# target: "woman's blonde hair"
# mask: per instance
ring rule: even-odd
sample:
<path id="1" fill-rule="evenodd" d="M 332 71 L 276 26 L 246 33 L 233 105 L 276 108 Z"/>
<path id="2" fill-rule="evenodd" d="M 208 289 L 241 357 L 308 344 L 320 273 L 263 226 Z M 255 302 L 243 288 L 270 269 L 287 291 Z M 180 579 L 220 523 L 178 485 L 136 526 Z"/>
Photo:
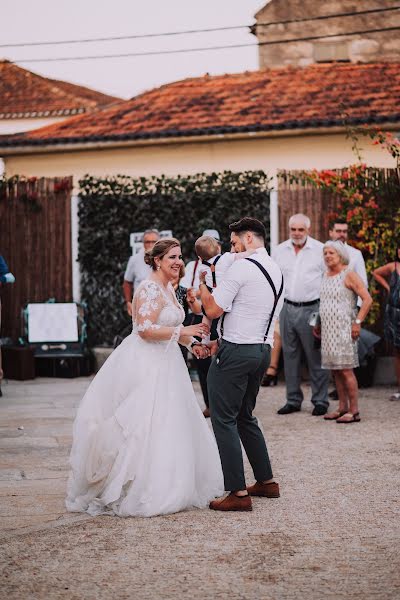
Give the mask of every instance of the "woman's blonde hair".
<path id="1" fill-rule="evenodd" d="M 162 238 L 155 243 L 152 249 L 146 252 L 144 258 L 145 263 L 149 265 L 153 270 L 157 270 L 157 266 L 155 260 L 157 258 L 161 259 L 168 253 L 171 248 L 175 247 L 180 246 L 180 242 L 174 238 Z"/>

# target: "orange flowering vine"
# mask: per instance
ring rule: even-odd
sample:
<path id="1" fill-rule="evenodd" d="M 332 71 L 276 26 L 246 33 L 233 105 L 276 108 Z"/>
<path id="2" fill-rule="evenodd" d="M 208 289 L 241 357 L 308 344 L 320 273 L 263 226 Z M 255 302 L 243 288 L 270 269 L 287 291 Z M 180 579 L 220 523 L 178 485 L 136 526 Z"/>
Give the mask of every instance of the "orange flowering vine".
<path id="1" fill-rule="evenodd" d="M 396 139 L 392 134 L 378 130 L 358 130 L 361 135 L 369 135 L 374 144 L 389 152 L 397 161 L 397 168 L 389 170 L 379 169 L 371 169 L 361 162 L 340 170 L 302 171 L 297 180 L 310 183 L 316 187 L 328 191 L 340 201 L 337 211 L 328 215 L 329 221 L 336 219 L 345 220 L 349 226 L 349 239 L 352 245 L 358 248 L 364 256 L 371 291 L 374 302 L 369 315 L 369 321 L 371 325 L 379 320 L 383 303 L 382 292 L 376 288 L 375 283 L 371 276 L 373 270 L 392 259 L 400 236 L 400 140 Z"/>

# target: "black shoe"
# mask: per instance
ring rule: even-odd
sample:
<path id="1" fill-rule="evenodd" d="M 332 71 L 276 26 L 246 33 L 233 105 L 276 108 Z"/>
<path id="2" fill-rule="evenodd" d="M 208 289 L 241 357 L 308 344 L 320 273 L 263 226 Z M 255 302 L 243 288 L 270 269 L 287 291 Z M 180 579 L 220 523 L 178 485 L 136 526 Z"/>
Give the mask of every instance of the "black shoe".
<path id="1" fill-rule="evenodd" d="M 265 387 L 276 386 L 278 381 L 277 375 L 273 375 L 267 374 L 263 377 L 261 384 L 261 386 Z"/>
<path id="2" fill-rule="evenodd" d="M 302 409 L 299 407 L 297 407 L 293 405 L 287 404 L 284 405 L 284 406 L 280 408 L 277 412 L 277 414 L 283 415 L 288 414 L 295 412 L 298 412 Z"/>
<path id="3" fill-rule="evenodd" d="M 315 416 L 321 416 L 326 414 L 329 407 L 317 404 L 314 408 L 312 412 L 312 415 Z"/>
<path id="4" fill-rule="evenodd" d="M 338 400 L 339 398 L 338 399 L 338 394 L 336 389 L 333 390 L 333 391 L 328 394 L 329 398 L 333 400 Z"/>

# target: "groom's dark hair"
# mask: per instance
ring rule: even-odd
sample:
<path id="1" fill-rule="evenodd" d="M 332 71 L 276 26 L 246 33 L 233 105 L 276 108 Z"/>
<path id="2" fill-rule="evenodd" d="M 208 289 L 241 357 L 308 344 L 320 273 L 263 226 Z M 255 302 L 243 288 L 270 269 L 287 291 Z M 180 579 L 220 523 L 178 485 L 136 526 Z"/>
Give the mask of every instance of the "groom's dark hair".
<path id="1" fill-rule="evenodd" d="M 266 237 L 266 230 L 264 224 L 260 221 L 258 219 L 246 216 L 236 222 L 230 224 L 228 229 L 238 235 L 245 232 L 249 231 L 253 233 L 257 236 L 263 239 L 265 243 Z"/>

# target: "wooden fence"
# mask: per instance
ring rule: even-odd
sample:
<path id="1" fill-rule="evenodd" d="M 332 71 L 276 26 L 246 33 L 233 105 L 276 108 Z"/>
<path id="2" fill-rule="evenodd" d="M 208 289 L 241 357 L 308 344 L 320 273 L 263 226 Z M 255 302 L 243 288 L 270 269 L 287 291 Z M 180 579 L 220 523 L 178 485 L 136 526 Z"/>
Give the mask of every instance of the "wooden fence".
<path id="1" fill-rule="evenodd" d="M 311 183 L 300 180 L 296 181 L 291 181 L 302 174 L 298 171 L 288 171 L 279 173 L 278 197 L 279 201 L 279 241 L 282 242 L 288 238 L 288 219 L 295 213 L 305 213 L 311 220 L 311 236 L 323 242 L 328 239 L 329 222 L 331 213 L 335 213 L 339 207 L 340 201 L 334 194 L 326 190 L 316 188 Z M 380 198 L 380 201 L 384 201 L 390 213 L 393 215 L 399 204 L 398 192 L 399 188 L 400 174 L 399 169 L 387 169 L 369 168 L 366 174 L 365 186 L 376 186 L 377 182 L 381 183 L 385 189 L 385 198 Z"/>
<path id="2" fill-rule="evenodd" d="M 21 335 L 21 310 L 27 302 L 43 302 L 53 297 L 58 301 L 68 302 L 72 300 L 71 206 L 71 198 L 72 178 L 32 178 L 26 181 L 9 181 L 0 183 L 0 251 L 16 279 L 15 284 L 1 285 L 2 313 L 1 336 L 16 339 Z"/>
<path id="3" fill-rule="evenodd" d="M 284 178 L 281 173 L 279 180 L 278 195 L 279 201 L 279 242 L 286 240 L 289 236 L 288 221 L 291 216 L 297 213 L 302 213 L 308 216 L 311 221 L 311 236 L 321 241 L 325 242 L 329 237 L 328 233 L 329 225 L 329 214 L 333 212 L 338 208 L 339 204 L 338 200 L 330 193 L 325 190 L 315 188 L 309 183 L 300 181 L 296 182 L 290 181 L 290 175 L 296 175 L 296 172 L 288 172 Z"/>

